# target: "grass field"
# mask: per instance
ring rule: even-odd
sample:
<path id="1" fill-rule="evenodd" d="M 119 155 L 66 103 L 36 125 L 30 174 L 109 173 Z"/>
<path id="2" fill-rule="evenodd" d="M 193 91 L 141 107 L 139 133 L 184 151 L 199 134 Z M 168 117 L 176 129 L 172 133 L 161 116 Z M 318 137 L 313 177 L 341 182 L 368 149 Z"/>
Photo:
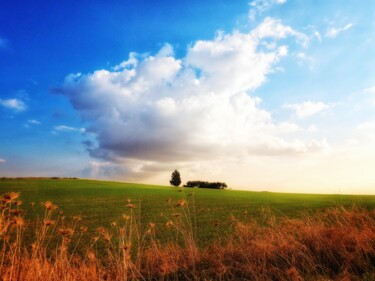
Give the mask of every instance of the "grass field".
<path id="1" fill-rule="evenodd" d="M 0 179 L 0 192 L 4 194 L 0 198 L 0 280 L 7 280 L 166 280 L 375 280 L 375 196 L 284 194 L 278 193 L 223 190 L 193 189 L 74 179 Z"/>
<path id="2" fill-rule="evenodd" d="M 137 206 L 137 211 L 141 213 L 142 223 L 146 225 L 151 222 L 158 224 L 164 224 L 175 211 L 173 207 L 178 200 L 185 198 L 190 205 L 189 209 L 196 220 L 197 234 L 197 240 L 199 244 L 205 244 L 215 237 L 218 233 L 225 233 L 230 231 L 228 225 L 230 216 L 242 220 L 250 218 L 257 218 L 266 208 L 271 210 L 276 216 L 285 217 L 297 217 L 308 211 L 313 212 L 325 208 L 337 206 L 344 206 L 348 207 L 354 205 L 368 209 L 375 209 L 375 196 L 292 194 L 227 190 L 192 189 L 186 188 L 181 193 L 177 187 L 134 184 L 117 182 L 71 179 L 21 179 L 0 179 L 0 194 L 12 191 L 21 193 L 21 198 L 24 203 L 23 208 L 26 212 L 26 219 L 35 219 L 35 214 L 28 205 L 34 201 L 36 213 L 41 215 L 43 211 L 39 203 L 49 200 L 56 204 L 66 217 L 81 216 L 83 221 L 82 223 L 89 228 L 89 232 L 95 232 L 98 227 L 109 227 L 111 223 L 121 220 L 122 215 L 127 211 L 127 200 L 131 199 Z M 193 196 L 187 196 L 193 193 Z"/>

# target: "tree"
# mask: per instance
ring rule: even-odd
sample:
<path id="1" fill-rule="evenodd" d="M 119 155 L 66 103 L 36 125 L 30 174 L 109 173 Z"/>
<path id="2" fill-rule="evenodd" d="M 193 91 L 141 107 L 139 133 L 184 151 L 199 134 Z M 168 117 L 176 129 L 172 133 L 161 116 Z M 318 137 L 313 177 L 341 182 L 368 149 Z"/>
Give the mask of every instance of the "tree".
<path id="1" fill-rule="evenodd" d="M 176 170 L 175 169 L 171 175 L 171 177 L 170 184 L 177 187 L 178 186 L 181 184 L 181 180 L 180 173 Z"/>

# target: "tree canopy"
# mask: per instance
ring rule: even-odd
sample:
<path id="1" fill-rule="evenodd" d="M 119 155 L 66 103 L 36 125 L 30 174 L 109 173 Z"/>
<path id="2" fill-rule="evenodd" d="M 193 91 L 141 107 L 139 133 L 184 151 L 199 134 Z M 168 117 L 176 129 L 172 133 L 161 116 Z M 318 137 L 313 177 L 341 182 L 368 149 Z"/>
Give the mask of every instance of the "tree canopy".
<path id="1" fill-rule="evenodd" d="M 174 170 L 172 174 L 171 173 L 171 177 L 170 184 L 177 187 L 178 186 L 181 184 L 181 178 L 180 174 L 178 170 Z"/>

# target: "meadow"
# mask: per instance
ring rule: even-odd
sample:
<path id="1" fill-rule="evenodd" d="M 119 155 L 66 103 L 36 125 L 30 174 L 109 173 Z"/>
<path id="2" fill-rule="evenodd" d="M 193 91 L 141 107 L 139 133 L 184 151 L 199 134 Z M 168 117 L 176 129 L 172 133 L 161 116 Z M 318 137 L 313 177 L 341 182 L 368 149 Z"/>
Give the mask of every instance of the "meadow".
<path id="1" fill-rule="evenodd" d="M 357 280 L 375 280 L 375 196 L 291 194 L 226 190 L 195 189 L 75 179 L 0 179 L 0 193 L 4 194 L 3 199 L 0 238 L 2 245 L 0 272 L 6 280 L 46 280 L 91 280 L 126 280 L 130 279 L 157 280 L 311 280 Z M 36 279 L 32 271 L 43 269 Z"/>
<path id="2" fill-rule="evenodd" d="M 151 222 L 156 223 L 165 223 L 165 216 L 173 211 L 173 203 L 186 198 L 192 201 L 190 194 L 194 194 L 194 206 L 189 206 L 196 219 L 199 230 L 198 237 L 199 243 L 204 243 L 215 237 L 219 223 L 227 226 L 229 217 L 235 217 L 241 220 L 257 217 L 263 212 L 265 208 L 270 209 L 276 216 L 297 217 L 308 211 L 315 211 L 330 207 L 339 206 L 349 207 L 354 205 L 369 209 L 375 209 L 375 196 L 347 195 L 328 195 L 296 194 L 226 190 L 194 189 L 187 188 L 183 189 L 170 186 L 144 185 L 118 182 L 72 179 L 24 179 L 6 179 L 0 180 L 0 194 L 13 191 L 21 193 L 27 218 L 33 219 L 36 214 L 27 207 L 34 201 L 34 208 L 40 216 L 40 203 L 49 200 L 59 207 L 67 217 L 80 216 L 90 230 L 96 230 L 98 226 L 107 227 L 112 223 L 121 220 L 122 215 L 125 211 L 128 199 L 136 203 L 141 212 L 142 222 L 146 224 Z M 227 231 L 226 226 L 220 231 Z"/>

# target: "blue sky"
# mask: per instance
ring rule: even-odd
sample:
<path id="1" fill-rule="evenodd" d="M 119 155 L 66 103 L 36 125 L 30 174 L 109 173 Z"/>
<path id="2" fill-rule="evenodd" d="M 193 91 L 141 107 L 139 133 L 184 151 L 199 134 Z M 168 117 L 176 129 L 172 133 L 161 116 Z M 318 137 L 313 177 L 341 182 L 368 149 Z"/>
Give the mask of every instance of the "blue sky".
<path id="1" fill-rule="evenodd" d="M 241 189 L 322 193 L 374 193 L 375 139 L 375 3 L 371 1 L 300 1 L 294 0 L 216 1 L 193 1 L 0 1 L 0 169 L 0 176 L 71 176 L 167 184 L 172 170 L 179 169 L 183 180 L 210 180 L 225 181 L 231 187 Z"/>

